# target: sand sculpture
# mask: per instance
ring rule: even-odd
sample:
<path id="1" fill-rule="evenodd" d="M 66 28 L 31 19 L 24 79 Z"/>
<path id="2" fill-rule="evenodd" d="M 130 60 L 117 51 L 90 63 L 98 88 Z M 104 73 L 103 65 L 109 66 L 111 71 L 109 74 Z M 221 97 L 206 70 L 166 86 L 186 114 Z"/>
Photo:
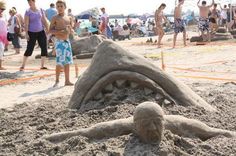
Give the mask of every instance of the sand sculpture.
<path id="1" fill-rule="evenodd" d="M 81 111 L 88 110 L 87 103 L 91 100 L 98 100 L 104 97 L 106 93 L 112 94 L 113 90 L 121 87 L 142 88 L 146 95 L 151 94 L 155 94 L 158 98 L 167 100 L 173 103 L 185 106 L 194 105 L 201 107 L 209 111 L 217 111 L 214 107 L 210 105 L 198 95 L 194 92 L 187 86 L 162 70 L 148 60 L 141 56 L 125 50 L 118 45 L 111 41 L 105 40 L 99 45 L 91 63 L 91 64 L 84 73 L 80 77 L 76 83 L 74 91 L 69 103 L 69 107 L 73 109 L 78 109 Z"/>
<path id="2" fill-rule="evenodd" d="M 100 35 L 91 35 L 93 36 L 83 37 L 79 37 L 81 38 L 76 37 L 71 40 L 71 44 L 73 53 L 73 56 L 76 56 L 78 58 L 91 58 L 95 52 L 99 44 L 105 39 L 104 36 Z M 55 57 L 52 52 L 49 52 L 48 57 Z M 34 58 L 39 58 L 42 56 L 38 55 Z"/>
<path id="3" fill-rule="evenodd" d="M 226 28 L 220 27 L 219 27 L 216 33 L 212 33 L 211 36 L 211 41 L 220 41 L 233 39 L 232 33 L 227 33 L 227 32 Z M 202 36 L 193 36 L 192 38 L 191 36 L 190 42 L 203 42 L 203 40 Z"/>
<path id="4" fill-rule="evenodd" d="M 105 39 L 104 36 L 100 35 L 94 35 L 90 36 L 81 38 L 76 38 L 73 40 L 71 42 L 73 53 L 75 55 L 86 53 L 94 53 L 96 50 L 99 44 Z"/>
<path id="5" fill-rule="evenodd" d="M 186 118 L 182 116 L 176 115 L 165 115 L 161 107 L 157 103 L 151 102 L 144 102 L 137 106 L 134 113 L 134 116 L 125 119 L 121 119 L 105 122 L 99 123 L 87 128 L 84 128 L 77 130 L 57 133 L 45 136 L 42 138 L 49 141 L 54 142 L 60 142 L 71 137 L 80 135 L 87 137 L 91 139 L 101 139 L 111 137 L 116 137 L 122 135 L 126 135 L 132 133 L 136 134 L 143 142 L 148 143 L 160 143 L 164 130 L 170 130 L 171 132 L 180 136 L 193 137 L 197 137 L 202 140 L 206 140 L 210 138 L 214 137 L 218 135 L 222 135 L 226 137 L 236 137 L 236 133 L 231 131 L 220 129 L 210 127 L 200 121 L 193 119 Z"/>
<path id="6" fill-rule="evenodd" d="M 126 87 L 127 83 L 131 87 L 136 88 L 137 86 L 144 88 L 144 93 L 153 93 L 165 99 L 184 106 L 193 105 L 201 107 L 209 111 L 215 111 L 217 110 L 206 102 L 183 83 L 178 81 L 174 78 L 140 56 L 127 51 L 123 49 L 112 41 L 105 41 L 100 44 L 92 60 L 91 64 L 78 80 L 75 86 L 75 90 L 69 103 L 69 107 L 74 109 L 85 110 L 88 102 L 92 99 L 98 99 L 103 97 L 103 94 L 111 93 L 115 87 Z M 164 130 L 168 130 L 177 135 L 188 137 L 197 137 L 203 141 L 221 134 L 226 137 L 236 137 L 236 132 L 210 127 L 198 120 L 186 118 L 186 117 L 178 115 L 165 115 L 159 104 L 152 102 L 143 102 L 135 108 L 133 116 L 127 118 L 98 123 L 91 126 L 92 127 L 78 129 L 73 131 L 67 131 L 44 136 L 43 139 L 53 142 L 60 142 L 74 136 L 84 136 L 90 139 L 100 139 L 127 135 L 133 133 L 145 143 L 159 143 L 161 142 Z"/>

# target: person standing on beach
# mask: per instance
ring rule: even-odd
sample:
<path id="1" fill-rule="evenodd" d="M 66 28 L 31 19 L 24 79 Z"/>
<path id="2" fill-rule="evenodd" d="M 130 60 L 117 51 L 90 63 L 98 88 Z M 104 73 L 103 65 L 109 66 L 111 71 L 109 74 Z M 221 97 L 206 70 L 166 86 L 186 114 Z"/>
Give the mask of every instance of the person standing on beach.
<path id="1" fill-rule="evenodd" d="M 66 2 L 63 0 L 57 0 L 56 4 L 56 8 L 58 12 L 58 14 L 52 18 L 49 30 L 56 38 L 55 46 L 56 54 L 56 80 L 54 86 L 55 87 L 57 87 L 59 83 L 59 78 L 61 70 L 61 67 L 64 67 L 65 79 L 65 86 L 70 86 L 74 85 L 74 84 L 70 82 L 69 71 L 70 73 L 70 64 L 72 64 L 73 63 L 72 50 L 69 38 L 69 34 L 73 34 L 73 20 L 71 16 L 66 15 L 65 11 L 66 9 Z"/>
<path id="2" fill-rule="evenodd" d="M 0 70 L 5 70 L 5 69 L 2 65 L 3 55 L 5 47 L 5 45 L 6 45 L 8 41 L 7 40 L 7 23 L 5 19 L 3 17 L 3 13 L 6 8 L 6 5 L 4 1 L 0 0 Z"/>
<path id="3" fill-rule="evenodd" d="M 186 28 L 185 28 L 186 26 L 184 20 L 182 18 L 182 5 L 184 4 L 184 0 L 179 0 L 179 2 L 177 6 L 175 7 L 174 14 L 174 36 L 173 43 L 173 47 L 174 49 L 176 45 L 176 41 L 178 33 L 183 32 L 183 38 L 184 46 L 186 46 Z"/>
<path id="4" fill-rule="evenodd" d="M 21 48 L 20 43 L 19 34 L 16 32 L 15 31 L 16 26 L 21 32 L 21 27 L 23 26 L 21 26 L 19 18 L 16 15 L 16 10 L 12 8 L 9 12 L 10 16 L 8 27 L 8 33 L 12 36 L 13 40 L 12 38 L 12 43 L 14 47 L 15 51 L 15 54 L 19 54 L 20 52 L 20 46 Z"/>
<path id="5" fill-rule="evenodd" d="M 167 20 L 165 16 L 164 16 L 163 12 L 164 8 L 165 10 L 166 4 L 162 3 L 159 7 L 155 12 L 155 17 L 156 29 L 158 37 L 158 48 L 162 47 L 161 46 L 161 41 L 164 35 L 164 31 L 162 26 L 163 22 L 163 18 L 166 22 Z"/>
<path id="6" fill-rule="evenodd" d="M 217 8 L 217 4 L 214 4 L 212 11 L 211 9 L 209 13 L 210 15 L 209 14 L 210 29 L 213 34 L 214 33 L 218 30 L 218 20 L 220 13 L 220 12 Z"/>
<path id="7" fill-rule="evenodd" d="M 126 23 L 129 29 L 131 29 L 131 23 L 132 19 L 129 17 L 131 16 L 127 16 Z"/>
<path id="8" fill-rule="evenodd" d="M 46 69 L 48 68 L 44 66 L 45 60 L 48 53 L 47 48 L 47 39 L 46 34 L 48 31 L 48 25 L 46 17 L 44 12 L 42 9 L 38 9 L 35 3 L 36 0 L 27 0 L 30 7 L 27 11 L 26 9 L 24 20 L 25 18 L 25 30 L 27 42 L 27 48 L 24 54 L 23 61 L 23 62 L 20 68 L 20 71 L 23 71 L 25 67 L 26 62 L 28 57 L 32 55 L 36 42 L 37 40 L 41 49 L 41 68 L 39 69 Z M 45 31 L 46 29 L 46 33 Z"/>
<path id="9" fill-rule="evenodd" d="M 202 1 L 202 5 L 198 4 L 200 3 L 200 0 L 199 0 L 197 4 L 197 5 L 199 8 L 199 13 L 200 15 L 199 20 L 198 27 L 201 32 L 201 35 L 203 39 L 203 41 L 206 41 L 206 39 L 204 35 L 204 32 L 207 31 L 207 40 L 210 41 L 211 39 L 209 27 L 209 21 L 208 16 L 210 8 L 214 5 L 214 0 L 212 0 L 212 4 L 208 6 L 206 5 L 206 1 Z"/>
<path id="10" fill-rule="evenodd" d="M 56 15 L 57 13 L 57 9 L 56 11 L 55 5 L 56 4 L 52 3 L 50 4 L 50 8 L 46 9 L 45 13 L 47 18 L 50 23 L 52 18 L 52 17 Z"/>
<path id="11" fill-rule="evenodd" d="M 104 7 L 102 7 L 101 10 L 102 12 L 100 26 L 100 30 L 102 34 L 103 35 L 107 37 L 108 37 L 108 33 L 109 25 L 108 27 L 109 21 L 109 16 L 106 12 Z"/>

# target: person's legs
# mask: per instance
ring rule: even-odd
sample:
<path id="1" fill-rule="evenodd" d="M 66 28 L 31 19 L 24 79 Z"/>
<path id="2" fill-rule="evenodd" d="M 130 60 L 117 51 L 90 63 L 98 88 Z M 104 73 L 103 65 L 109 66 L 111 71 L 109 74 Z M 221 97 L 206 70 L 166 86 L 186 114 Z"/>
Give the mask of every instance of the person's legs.
<path id="1" fill-rule="evenodd" d="M 69 86 L 74 85 L 74 84 L 70 82 L 70 65 L 68 64 L 64 66 L 65 82 L 65 86 Z"/>
<path id="2" fill-rule="evenodd" d="M 54 85 L 53 86 L 53 87 L 57 87 L 59 83 L 59 79 L 61 70 L 61 65 L 56 65 L 56 80 Z"/>
<path id="3" fill-rule="evenodd" d="M 41 49 L 41 69 L 46 69 L 46 67 L 44 67 L 45 62 L 47 54 L 48 54 L 47 49 L 47 39 L 46 35 L 44 31 L 40 32 L 39 31 L 39 35 L 37 39 L 40 47 Z"/>
<path id="4" fill-rule="evenodd" d="M 15 32 L 14 34 L 11 34 L 14 36 L 12 42 L 13 45 L 15 50 L 15 54 L 19 54 L 20 52 L 20 42 L 19 44 L 20 41 L 18 36 Z"/>
<path id="5" fill-rule="evenodd" d="M 178 33 L 174 33 L 173 43 L 173 47 L 174 49 L 176 45 L 176 41 Z"/>
<path id="6" fill-rule="evenodd" d="M 78 64 L 76 63 L 74 63 L 75 71 L 75 77 L 78 78 L 79 72 Z"/>
<path id="7" fill-rule="evenodd" d="M 162 47 L 161 46 L 161 41 L 164 35 L 164 30 L 162 28 L 158 28 L 158 48 Z"/>
<path id="8" fill-rule="evenodd" d="M 8 51 L 8 44 L 9 43 L 5 44 L 5 46 L 4 51 Z"/>
<path id="9" fill-rule="evenodd" d="M 211 40 L 211 35 L 208 29 L 207 32 L 207 41 L 210 42 Z"/>
<path id="10" fill-rule="evenodd" d="M 187 46 L 186 41 L 186 30 L 184 30 L 183 33 L 183 40 L 184 46 Z"/>
<path id="11" fill-rule="evenodd" d="M 6 69 L 2 67 L 2 63 L 3 55 L 5 47 L 3 43 L 1 41 L 0 43 L 0 70 L 4 70 Z"/>
<path id="12" fill-rule="evenodd" d="M 28 32 L 29 37 L 29 41 L 27 41 L 27 46 L 26 50 L 24 54 L 22 65 L 21 64 L 20 70 L 23 70 L 26 64 L 27 58 L 32 55 L 36 41 L 37 34 L 36 33 Z"/>
<path id="13" fill-rule="evenodd" d="M 25 67 L 28 56 L 24 56 L 23 59 L 22 66 L 21 64 L 20 71 L 24 70 L 24 66 Z"/>
<path id="14" fill-rule="evenodd" d="M 0 70 L 4 70 L 5 68 L 2 67 L 2 60 L 0 58 Z"/>
<path id="15" fill-rule="evenodd" d="M 40 69 L 48 69 L 48 68 L 44 66 L 46 58 L 46 56 L 41 56 L 41 65 Z"/>
<path id="16" fill-rule="evenodd" d="M 206 38 L 203 30 L 201 30 L 201 36 L 203 41 L 206 41 Z"/>

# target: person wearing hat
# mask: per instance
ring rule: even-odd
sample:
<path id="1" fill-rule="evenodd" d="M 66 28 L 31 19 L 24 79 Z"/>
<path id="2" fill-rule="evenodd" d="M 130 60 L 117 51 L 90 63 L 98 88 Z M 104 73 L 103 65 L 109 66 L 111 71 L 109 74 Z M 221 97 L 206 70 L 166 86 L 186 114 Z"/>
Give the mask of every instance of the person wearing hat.
<path id="1" fill-rule="evenodd" d="M 4 1 L 0 0 L 0 70 L 4 70 L 6 68 L 2 67 L 2 65 L 3 55 L 5 47 L 5 45 L 6 45 L 8 41 L 7 40 L 7 23 L 5 19 L 3 17 L 3 13 L 6 8 L 6 3 Z"/>

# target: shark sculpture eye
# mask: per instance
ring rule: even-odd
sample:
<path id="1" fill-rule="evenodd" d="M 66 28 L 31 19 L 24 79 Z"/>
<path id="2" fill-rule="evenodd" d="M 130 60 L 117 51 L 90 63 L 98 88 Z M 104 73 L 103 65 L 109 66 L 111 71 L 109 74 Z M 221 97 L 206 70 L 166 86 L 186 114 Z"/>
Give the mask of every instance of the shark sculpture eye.
<path id="1" fill-rule="evenodd" d="M 134 89 L 138 88 L 142 88 L 145 95 L 152 94 L 156 94 L 158 97 L 163 98 L 176 104 L 187 106 L 190 105 L 196 105 L 205 109 L 209 111 L 216 111 L 216 109 L 210 105 L 183 83 L 179 81 L 170 75 L 163 71 L 158 67 L 141 56 L 126 50 L 121 47 L 113 42 L 109 41 L 103 41 L 98 47 L 96 52 L 90 65 L 84 73 L 80 77 L 75 85 L 75 89 L 69 103 L 69 107 L 73 109 L 86 110 L 86 106 L 89 101 L 104 98 L 104 94 L 113 94 L 115 88 L 119 88 L 123 86 L 130 87 Z"/>

